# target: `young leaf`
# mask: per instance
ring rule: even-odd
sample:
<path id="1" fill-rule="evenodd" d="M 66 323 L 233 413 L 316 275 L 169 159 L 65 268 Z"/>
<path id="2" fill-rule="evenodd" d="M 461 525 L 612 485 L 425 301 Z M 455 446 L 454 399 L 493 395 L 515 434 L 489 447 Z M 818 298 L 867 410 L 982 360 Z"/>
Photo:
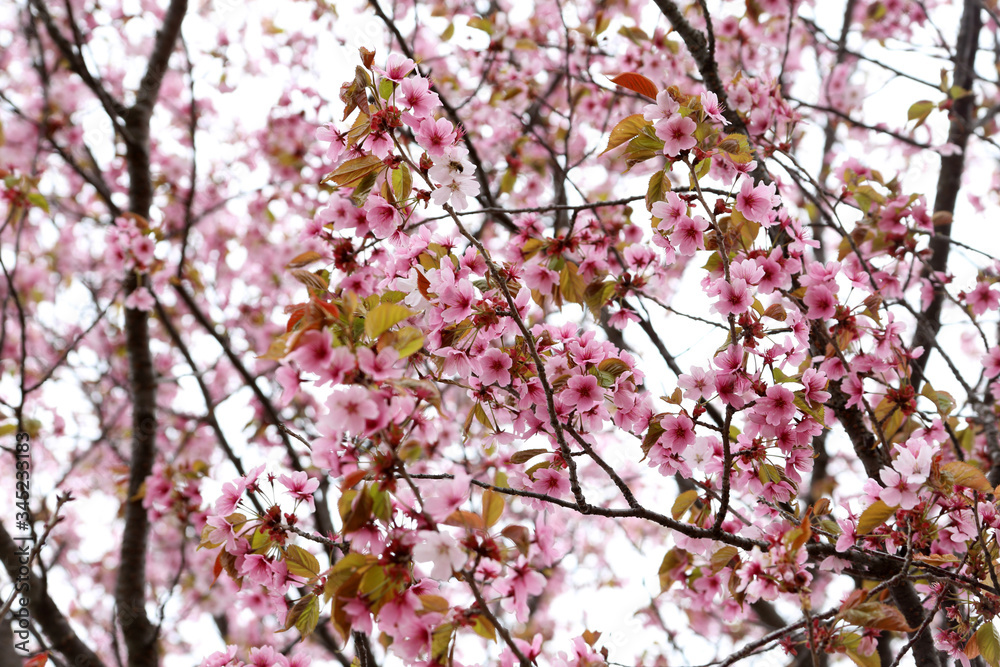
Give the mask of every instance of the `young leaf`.
<path id="1" fill-rule="evenodd" d="M 857 527 L 856 534 L 861 535 L 866 535 L 870 533 L 877 527 L 883 524 L 889 518 L 894 515 L 897 507 L 889 507 L 883 501 L 879 500 L 864 510 L 859 518 Z"/>
<path id="2" fill-rule="evenodd" d="M 353 186 L 361 182 L 364 177 L 380 168 L 383 164 L 381 159 L 373 155 L 368 155 L 361 157 L 352 159 L 345 162 L 333 172 L 325 177 L 321 182 L 334 181 L 338 186 L 345 187 Z"/>
<path id="3" fill-rule="evenodd" d="M 699 494 L 696 490 L 692 489 L 679 494 L 672 506 L 671 513 L 675 520 L 680 518 L 695 502 L 698 498 Z"/>
<path id="4" fill-rule="evenodd" d="M 992 621 L 986 621 L 977 631 L 975 635 L 981 657 L 992 667 L 998 667 L 1000 664 L 1000 640 L 998 637 L 997 631 Z"/>
<path id="5" fill-rule="evenodd" d="M 659 91 L 656 85 L 649 79 L 643 75 L 631 72 L 623 73 L 611 78 L 611 81 L 620 86 L 626 88 L 655 101 Z"/>
<path id="6" fill-rule="evenodd" d="M 652 125 L 650 122 L 645 120 L 642 114 L 635 114 L 627 117 L 622 120 L 612 129 L 607 147 L 601 154 L 602 155 L 610 151 L 640 134 L 643 128 Z"/>
<path id="7" fill-rule="evenodd" d="M 313 554 L 296 545 L 291 545 L 286 549 L 285 560 L 289 573 L 298 576 L 308 579 L 318 576 L 320 567 L 318 561 Z"/>
<path id="8" fill-rule="evenodd" d="M 483 493 L 482 502 L 482 517 L 486 527 L 489 528 L 496 524 L 503 512 L 505 507 L 505 501 L 502 495 L 490 489 L 486 489 Z"/>
<path id="9" fill-rule="evenodd" d="M 942 471 L 946 472 L 952 479 L 954 484 L 977 490 L 984 493 L 991 493 L 993 489 L 985 475 L 980 469 L 969 463 L 958 461 L 953 461 L 942 466 Z"/>
<path id="10" fill-rule="evenodd" d="M 414 314 L 413 312 L 402 306 L 391 303 L 382 303 L 369 312 L 365 318 L 364 326 L 366 335 L 371 339 L 377 338 L 380 335 L 399 322 Z"/>

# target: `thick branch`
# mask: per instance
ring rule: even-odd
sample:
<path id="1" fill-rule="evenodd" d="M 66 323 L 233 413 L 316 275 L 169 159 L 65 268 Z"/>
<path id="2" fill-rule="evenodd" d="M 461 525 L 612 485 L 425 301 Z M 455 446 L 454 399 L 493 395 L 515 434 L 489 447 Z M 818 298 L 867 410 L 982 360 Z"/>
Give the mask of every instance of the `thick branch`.
<path id="1" fill-rule="evenodd" d="M 156 380 L 150 344 L 148 313 L 130 307 L 124 315 L 133 405 L 132 445 L 129 483 L 119 569 L 115 593 L 117 616 L 128 654 L 128 667 L 156 667 L 158 660 L 156 645 L 156 629 L 146 613 L 146 569 L 149 526 L 148 515 L 139 493 L 153 466 L 156 452 Z M 136 97 L 136 104 L 125 113 L 130 212 L 148 220 L 152 203 L 152 184 L 149 149 L 150 121 L 170 55 L 176 45 L 187 8 L 187 0 L 171 0 Z M 126 292 L 130 294 L 142 286 L 142 276 L 133 272 L 126 279 Z"/>
<path id="2" fill-rule="evenodd" d="M 29 604 L 32 620 L 39 625 L 46 636 L 53 650 L 61 654 L 75 667 L 105 667 L 100 659 L 76 634 L 55 603 L 47 593 L 43 582 L 33 572 L 29 571 L 28 584 L 30 593 Z M 0 560 L 9 576 L 16 581 L 20 563 L 18 549 L 22 546 L 13 539 L 2 524 L 0 524 Z"/>
<path id="3" fill-rule="evenodd" d="M 951 155 L 942 156 L 934 206 L 934 211 L 954 214 L 957 199 L 965 164 L 967 141 L 974 128 L 975 99 L 971 92 L 975 76 L 974 66 L 982 24 L 981 17 L 981 4 L 979 0 L 965 0 L 954 60 L 954 83 L 970 93 L 954 102 L 947 141 L 960 149 Z M 911 367 L 911 382 L 918 391 L 933 347 L 930 342 L 935 339 L 940 327 L 940 316 L 945 297 L 944 286 L 935 280 L 934 295 L 929 306 L 925 311 L 926 323 L 917 328 L 912 347 L 924 347 L 923 353 Z M 952 223 L 950 219 L 935 229 L 942 235 L 935 234 L 930 241 L 931 259 L 923 268 L 922 277 L 930 278 L 937 272 L 943 272 L 947 269 Z"/>

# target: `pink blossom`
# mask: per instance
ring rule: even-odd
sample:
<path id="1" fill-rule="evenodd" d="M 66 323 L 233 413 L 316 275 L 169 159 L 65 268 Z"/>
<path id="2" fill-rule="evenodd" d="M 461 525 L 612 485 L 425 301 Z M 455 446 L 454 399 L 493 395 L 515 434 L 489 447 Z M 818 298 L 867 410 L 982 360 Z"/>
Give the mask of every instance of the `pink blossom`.
<path id="1" fill-rule="evenodd" d="M 745 178 L 742 183 L 741 189 L 737 196 L 735 208 L 749 220 L 760 223 L 767 222 L 772 208 L 780 204 L 780 200 L 775 193 L 774 183 L 764 184 L 754 187 L 751 178 Z"/>
<path id="2" fill-rule="evenodd" d="M 978 282 L 974 289 L 966 294 L 966 303 L 971 307 L 973 314 L 977 317 L 989 310 L 996 310 L 1000 304 L 1000 293 L 992 289 L 990 284 L 983 282 Z"/>
<path id="3" fill-rule="evenodd" d="M 655 122 L 665 118 L 669 118 L 679 110 L 679 103 L 672 98 L 668 90 L 662 90 L 657 95 L 655 104 L 647 105 L 643 108 L 643 115 L 644 119 L 650 122 Z"/>
<path id="4" fill-rule="evenodd" d="M 270 584 L 272 577 L 272 572 L 270 563 L 266 556 L 258 554 L 247 554 L 244 558 L 242 565 L 240 569 L 240 573 L 249 578 L 252 582 L 263 585 Z"/>
<path id="5" fill-rule="evenodd" d="M 742 345 L 729 345 L 726 349 L 714 358 L 714 363 L 720 371 L 720 374 L 727 374 L 734 373 L 742 368 L 743 363 L 744 351 Z"/>
<path id="6" fill-rule="evenodd" d="M 686 217 L 688 208 L 687 203 L 683 200 L 674 192 L 672 191 L 666 193 L 666 200 L 653 203 L 651 210 L 653 216 L 659 218 L 663 224 L 659 228 L 668 231 L 674 227 L 682 218 Z"/>
<path id="7" fill-rule="evenodd" d="M 400 355 L 393 347 L 386 347 L 377 353 L 366 347 L 359 347 L 356 352 L 359 369 L 374 380 L 379 381 L 402 376 L 402 369 L 395 367 Z"/>
<path id="8" fill-rule="evenodd" d="M 380 68 L 376 67 L 374 69 L 389 79 L 398 83 L 402 81 L 404 77 L 412 71 L 415 65 L 414 61 L 406 57 L 399 53 L 391 53 L 388 58 L 386 66 L 384 70 Z"/>
<path id="9" fill-rule="evenodd" d="M 698 250 L 702 249 L 704 245 L 703 232 L 709 228 L 709 222 L 701 216 L 690 218 L 685 216 L 678 221 L 673 232 L 670 236 L 671 243 L 676 247 L 679 254 L 684 255 L 692 255 Z"/>
<path id="10" fill-rule="evenodd" d="M 706 371 L 699 367 L 692 367 L 687 374 L 682 374 L 678 379 L 678 386 L 684 389 L 684 397 L 690 400 L 708 400 L 714 393 L 714 372 L 710 370 Z"/>
<path id="11" fill-rule="evenodd" d="M 1000 346 L 995 346 L 986 353 L 982 358 L 982 364 L 984 368 L 984 373 L 987 378 L 992 378 L 1000 374 Z"/>
<path id="12" fill-rule="evenodd" d="M 831 394 L 825 390 L 828 380 L 825 374 L 813 368 L 808 368 L 803 373 L 800 381 L 804 387 L 803 396 L 806 400 L 815 405 L 823 404 L 830 399 Z"/>
<path id="13" fill-rule="evenodd" d="M 815 285 L 807 289 L 803 302 L 808 306 L 808 311 L 806 315 L 807 319 L 822 320 L 832 318 L 836 312 L 837 300 L 834 294 L 824 285 Z"/>
<path id="14" fill-rule="evenodd" d="M 234 661 L 237 649 L 237 645 L 228 645 L 225 651 L 221 651 L 213 653 L 203 660 L 200 667 L 223 667 Z"/>
<path id="15" fill-rule="evenodd" d="M 429 175 L 438 183 L 438 187 L 432 193 L 432 199 L 436 205 L 441 206 L 449 201 L 456 210 L 463 210 L 469 206 L 466 197 L 479 195 L 480 186 L 474 175 L 476 167 L 466 159 L 467 153 L 463 148 L 455 147 L 446 150 L 443 155 L 435 159 L 435 164 L 429 171 Z"/>
<path id="16" fill-rule="evenodd" d="M 415 119 L 423 119 L 429 116 L 436 107 L 440 106 L 440 99 L 438 95 L 430 91 L 430 84 L 428 80 L 422 77 L 411 77 L 403 80 L 400 85 L 399 92 L 405 105 L 410 108 L 411 112 Z"/>
<path id="17" fill-rule="evenodd" d="M 735 279 L 729 282 L 721 278 L 718 282 L 720 288 L 719 299 L 712 307 L 723 316 L 734 315 L 739 315 L 747 311 L 755 300 L 744 279 Z"/>
<path id="18" fill-rule="evenodd" d="M 604 398 L 603 392 L 595 376 L 587 374 L 571 377 L 567 383 L 567 388 L 563 390 L 560 397 L 564 403 L 580 412 L 584 412 L 601 404 Z"/>
<path id="19" fill-rule="evenodd" d="M 234 482 L 229 482 L 224 484 L 222 488 L 222 492 L 215 505 L 215 513 L 221 516 L 229 516 L 235 511 L 240 500 L 246 488 L 245 482 L 242 478 Z"/>
<path id="20" fill-rule="evenodd" d="M 361 386 L 354 385 L 335 391 L 328 399 L 326 404 L 329 410 L 329 418 L 333 421 L 341 424 L 344 429 L 355 434 L 361 434 L 365 432 L 366 420 L 375 418 L 378 414 L 377 404 L 372 400 L 369 390 Z"/>
<path id="21" fill-rule="evenodd" d="M 657 137 L 664 141 L 663 151 L 667 156 L 676 157 L 682 151 L 692 149 L 697 143 L 694 133 L 697 128 L 695 121 L 689 118 L 678 115 L 674 115 L 665 121 L 657 122 L 655 131 Z"/>
<path id="22" fill-rule="evenodd" d="M 460 322 L 473 314 L 473 307 L 477 300 L 474 287 L 470 281 L 462 279 L 444 289 L 440 296 L 440 300 L 446 307 L 441 313 L 442 320 L 449 323 Z"/>
<path id="23" fill-rule="evenodd" d="M 138 265 L 145 267 L 150 265 L 154 259 L 155 243 L 152 239 L 147 236 L 138 236 L 132 241 L 131 251 Z"/>
<path id="24" fill-rule="evenodd" d="M 765 396 L 758 400 L 758 410 L 762 412 L 768 424 L 779 425 L 790 423 L 794 417 L 797 409 L 794 404 L 794 394 L 788 389 L 779 385 L 774 385 L 767 388 Z"/>
<path id="25" fill-rule="evenodd" d="M 278 481 L 287 488 L 291 496 L 297 501 L 304 501 L 311 507 L 313 507 L 313 494 L 319 486 L 319 480 L 315 479 L 310 479 L 307 473 L 303 471 L 295 471 L 288 475 L 283 475 L 278 477 Z"/>
<path id="26" fill-rule="evenodd" d="M 250 653 L 250 661 L 247 667 L 288 667 L 289 660 L 279 652 L 275 651 L 272 646 L 252 647 Z"/>
<path id="27" fill-rule="evenodd" d="M 693 444 L 695 440 L 694 422 L 685 414 L 665 416 L 660 423 L 664 432 L 657 441 L 672 452 L 683 453 L 684 449 Z"/>
<path id="28" fill-rule="evenodd" d="M 342 153 L 346 146 L 347 136 L 347 132 L 342 132 L 333 123 L 329 123 L 316 129 L 315 136 L 317 140 L 330 143 L 325 155 L 327 159 L 334 163 L 338 162 Z"/>
<path id="29" fill-rule="evenodd" d="M 886 486 L 881 491 L 879 497 L 885 504 L 891 507 L 898 506 L 905 510 L 913 509 L 918 503 L 917 491 L 921 483 L 912 483 L 897 472 L 890 468 L 883 468 L 880 472 L 880 478 Z"/>
<path id="30" fill-rule="evenodd" d="M 555 285 L 559 283 L 559 274 L 556 272 L 540 264 L 532 264 L 524 268 L 524 279 L 529 288 L 537 290 L 544 294 L 548 294 Z"/>
<path id="31" fill-rule="evenodd" d="M 332 362 L 333 356 L 333 346 L 332 333 L 328 330 L 309 330 L 301 335 L 296 349 L 287 355 L 287 360 L 297 362 L 304 371 L 322 374 Z"/>
<path id="32" fill-rule="evenodd" d="M 485 385 L 496 383 L 502 386 L 508 386 L 511 381 L 511 376 L 509 370 L 512 366 L 513 362 L 509 355 L 500 349 L 494 348 L 489 348 L 478 360 L 479 371 L 478 374 L 481 382 Z"/>
<path id="33" fill-rule="evenodd" d="M 451 122 L 444 118 L 436 120 L 428 118 L 421 121 L 416 133 L 417 143 L 432 157 L 438 157 L 444 155 L 445 151 L 457 141 L 457 135 Z"/>
<path id="34" fill-rule="evenodd" d="M 836 543 L 835 550 L 841 553 L 848 551 L 851 547 L 855 545 L 857 541 L 856 528 L 855 522 L 851 519 L 837 520 L 837 524 L 841 528 L 841 532 Z"/>
<path id="35" fill-rule="evenodd" d="M 540 595 L 545 587 L 546 580 L 543 575 L 533 569 L 521 558 L 518 563 L 513 569 L 511 576 L 497 582 L 496 587 L 499 593 L 510 596 L 510 605 L 505 605 L 513 608 L 517 620 L 522 623 L 528 620 L 528 608 L 527 604 L 529 596 Z"/>
<path id="36" fill-rule="evenodd" d="M 365 139 L 363 143 L 363 147 L 378 158 L 384 159 L 390 155 L 394 149 L 394 145 L 390 134 L 382 131 L 372 131 Z M 355 157 L 349 154 L 348 157 Z"/>
<path id="37" fill-rule="evenodd" d="M 559 499 L 570 492 L 570 483 L 567 475 L 551 468 L 541 468 L 534 473 L 535 480 L 530 484 L 530 490 Z"/>
<path id="38" fill-rule="evenodd" d="M 229 517 L 217 516 L 209 516 L 205 524 L 214 529 L 207 536 L 208 541 L 215 544 L 225 544 L 225 549 L 230 553 L 236 553 L 237 549 L 236 540 L 238 536 L 236 532 L 236 524 L 230 522 Z"/>
<path id="39" fill-rule="evenodd" d="M 706 115 L 716 121 L 726 125 L 730 122 L 723 117 L 724 107 L 720 103 L 716 94 L 710 91 L 706 91 L 701 94 L 701 101 L 702 107 Z"/>
<path id="40" fill-rule="evenodd" d="M 152 311 L 155 305 L 155 300 L 148 288 L 142 286 L 135 289 L 127 296 L 124 304 L 126 308 L 146 312 Z"/>
<path id="41" fill-rule="evenodd" d="M 434 520 L 439 522 L 443 521 L 455 511 L 462 503 L 466 501 L 469 495 L 470 475 L 457 474 L 453 479 L 436 483 L 433 487 L 431 494 L 424 492 L 424 499 L 423 508 Z"/>
<path id="42" fill-rule="evenodd" d="M 365 206 L 366 212 L 366 220 L 373 234 L 380 239 L 388 238 L 395 232 L 401 222 L 401 218 L 397 209 L 380 195 L 370 195 Z"/>
<path id="43" fill-rule="evenodd" d="M 280 396 L 276 402 L 276 407 L 283 407 L 287 406 L 298 392 L 301 385 L 301 378 L 299 372 L 290 365 L 283 363 L 275 370 L 275 378 L 281 387 L 282 391 Z"/>

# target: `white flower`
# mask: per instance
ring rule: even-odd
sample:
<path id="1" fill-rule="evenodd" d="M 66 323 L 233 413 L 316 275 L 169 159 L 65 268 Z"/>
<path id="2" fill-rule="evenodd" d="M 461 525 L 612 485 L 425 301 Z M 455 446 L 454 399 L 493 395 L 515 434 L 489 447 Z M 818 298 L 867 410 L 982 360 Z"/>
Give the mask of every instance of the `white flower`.
<path id="1" fill-rule="evenodd" d="M 419 542 L 413 549 L 413 559 L 420 563 L 433 562 L 433 568 L 430 574 L 430 578 L 443 581 L 449 578 L 454 570 L 459 570 L 466 562 L 466 555 L 451 536 L 444 533 L 433 531 L 419 531 L 418 536 Z"/>
<path id="2" fill-rule="evenodd" d="M 433 192 L 432 197 L 435 204 L 440 206 L 450 201 L 455 209 L 464 210 L 468 205 L 466 197 L 479 195 L 480 187 L 474 176 L 475 168 L 473 164 L 466 159 L 468 154 L 464 147 L 454 146 L 446 150 L 442 156 L 435 159 L 435 165 L 429 170 L 429 174 L 438 184 L 438 188 Z"/>

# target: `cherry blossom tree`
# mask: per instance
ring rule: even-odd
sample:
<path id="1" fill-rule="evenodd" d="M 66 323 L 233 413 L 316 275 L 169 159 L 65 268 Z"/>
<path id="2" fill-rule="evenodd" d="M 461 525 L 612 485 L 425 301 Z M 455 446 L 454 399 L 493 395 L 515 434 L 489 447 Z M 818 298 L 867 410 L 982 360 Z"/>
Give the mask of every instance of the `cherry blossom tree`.
<path id="1" fill-rule="evenodd" d="M 23 577 L 18 538 L 29 535 L 27 644 L 1 630 L 0 662 L 16 666 L 29 645 L 35 661 L 87 667 L 193 662 L 210 667 L 306 667 L 312 660 L 350 665 L 522 665 L 811 664 L 1000 666 L 997 487 L 1000 483 L 998 271 L 990 220 L 996 206 L 997 7 L 985 1 L 848 0 L 837 8 L 804 0 L 488 3 L 371 1 L 358 11 L 322 2 L 280 4 L 20 0 L 0 10 L 0 166 L 3 185 L 0 423 L 7 471 L 31 441 L 31 488 L 0 521 L 0 557 L 11 583 Z"/>

